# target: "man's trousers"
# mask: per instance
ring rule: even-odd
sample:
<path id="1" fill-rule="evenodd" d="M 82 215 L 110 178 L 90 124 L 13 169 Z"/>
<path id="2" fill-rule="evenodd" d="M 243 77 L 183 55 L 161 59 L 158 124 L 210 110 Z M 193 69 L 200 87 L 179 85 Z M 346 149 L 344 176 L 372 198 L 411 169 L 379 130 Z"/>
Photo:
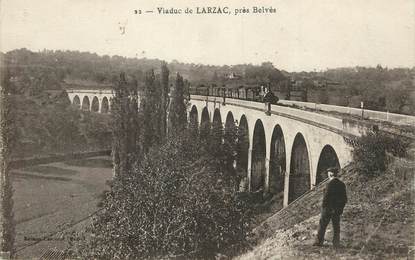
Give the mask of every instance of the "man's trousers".
<path id="1" fill-rule="evenodd" d="M 341 213 L 339 213 L 334 210 L 327 209 L 323 208 L 321 215 L 320 221 L 319 222 L 319 226 L 317 238 L 319 243 L 323 245 L 326 229 L 331 219 L 332 222 L 333 230 L 333 244 L 334 246 L 338 246 L 340 241 L 340 219 Z"/>

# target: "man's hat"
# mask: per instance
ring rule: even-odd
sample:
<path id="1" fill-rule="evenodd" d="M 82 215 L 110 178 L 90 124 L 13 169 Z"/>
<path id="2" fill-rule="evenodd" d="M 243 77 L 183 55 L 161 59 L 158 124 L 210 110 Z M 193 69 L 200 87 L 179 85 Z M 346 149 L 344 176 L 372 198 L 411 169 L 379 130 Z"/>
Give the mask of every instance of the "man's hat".
<path id="1" fill-rule="evenodd" d="M 339 169 L 336 167 L 331 167 L 327 169 L 326 172 L 329 173 L 327 172 L 332 172 L 333 174 L 333 176 L 337 177 L 339 173 Z"/>

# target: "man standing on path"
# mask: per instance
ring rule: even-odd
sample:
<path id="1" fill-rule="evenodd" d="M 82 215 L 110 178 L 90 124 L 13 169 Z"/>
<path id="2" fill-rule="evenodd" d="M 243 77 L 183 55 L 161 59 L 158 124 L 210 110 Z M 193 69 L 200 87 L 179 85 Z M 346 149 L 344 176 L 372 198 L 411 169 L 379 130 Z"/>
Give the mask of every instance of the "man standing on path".
<path id="1" fill-rule="evenodd" d="M 333 227 L 333 247 L 339 247 L 340 243 L 340 218 L 347 201 L 346 187 L 344 183 L 337 178 L 338 174 L 338 169 L 327 169 L 329 181 L 327 184 L 323 199 L 321 217 L 320 216 L 319 227 L 317 237 L 315 243 L 312 245 L 318 246 L 322 246 L 324 241 L 324 237 L 327 226 L 331 219 Z"/>
<path id="2" fill-rule="evenodd" d="M 270 88 L 265 88 L 265 95 L 263 99 L 263 100 L 265 103 L 266 108 L 266 112 L 264 112 L 268 115 L 271 115 L 271 104 L 276 104 L 278 101 L 278 97 L 276 97 Z"/>

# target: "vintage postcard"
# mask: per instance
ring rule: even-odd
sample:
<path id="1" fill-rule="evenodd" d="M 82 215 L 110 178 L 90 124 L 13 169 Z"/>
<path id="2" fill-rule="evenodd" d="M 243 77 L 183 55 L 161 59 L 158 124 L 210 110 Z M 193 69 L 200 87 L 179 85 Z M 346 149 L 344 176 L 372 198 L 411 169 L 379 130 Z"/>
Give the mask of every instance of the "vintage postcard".
<path id="1" fill-rule="evenodd" d="M 173 0 L 123 0 L 0 0 L 0 259 L 369 259 L 414 259 L 415 88 L 415 0 L 253 0 Z"/>

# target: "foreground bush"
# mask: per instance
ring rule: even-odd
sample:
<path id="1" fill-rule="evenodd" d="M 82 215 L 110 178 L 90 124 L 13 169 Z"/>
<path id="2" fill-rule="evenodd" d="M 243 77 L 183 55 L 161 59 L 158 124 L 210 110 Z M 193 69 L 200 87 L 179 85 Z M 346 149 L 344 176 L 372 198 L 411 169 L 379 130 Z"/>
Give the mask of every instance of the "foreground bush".
<path id="1" fill-rule="evenodd" d="M 149 152 L 139 166 L 134 169 L 131 173 L 123 174 L 112 183 L 111 191 L 106 194 L 102 204 L 102 209 L 94 219 L 91 226 L 73 242 L 73 254 L 82 258 L 119 259 L 166 258 L 182 257 L 187 258 L 212 258 L 218 253 L 229 255 L 235 254 L 239 249 L 245 245 L 250 215 L 247 204 L 238 198 L 235 188 L 235 178 L 223 169 L 222 164 L 217 162 L 195 135 L 190 131 L 186 131 L 181 136 L 169 141 L 164 145 Z"/>
<path id="2" fill-rule="evenodd" d="M 371 132 L 363 136 L 359 140 L 359 144 L 355 148 L 353 152 L 353 159 L 362 174 L 370 176 L 380 174 L 378 173 L 384 172 L 387 167 L 389 162 L 387 154 L 388 152 L 394 156 L 402 157 L 406 155 L 407 149 L 410 143 L 406 140 L 402 138 L 398 137 L 394 137 L 381 133 L 376 132 L 375 134 Z"/>

